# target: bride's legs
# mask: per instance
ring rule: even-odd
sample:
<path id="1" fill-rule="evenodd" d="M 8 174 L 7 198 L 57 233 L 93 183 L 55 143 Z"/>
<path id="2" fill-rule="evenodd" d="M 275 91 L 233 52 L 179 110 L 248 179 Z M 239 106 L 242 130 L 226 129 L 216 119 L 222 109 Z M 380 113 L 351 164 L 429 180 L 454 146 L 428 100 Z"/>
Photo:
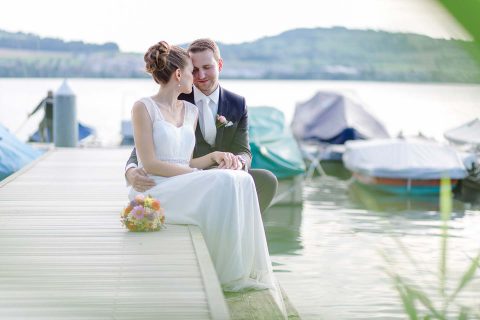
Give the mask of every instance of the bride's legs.
<path id="1" fill-rule="evenodd" d="M 271 271 L 271 266 L 264 231 L 254 184 L 251 176 L 242 171 L 218 170 L 212 177 L 213 190 L 218 190 L 213 196 L 211 210 L 205 214 L 205 225 L 201 227 L 220 280 L 225 289 L 236 291 L 246 288 L 267 288 L 270 284 L 263 283 L 264 276 Z"/>

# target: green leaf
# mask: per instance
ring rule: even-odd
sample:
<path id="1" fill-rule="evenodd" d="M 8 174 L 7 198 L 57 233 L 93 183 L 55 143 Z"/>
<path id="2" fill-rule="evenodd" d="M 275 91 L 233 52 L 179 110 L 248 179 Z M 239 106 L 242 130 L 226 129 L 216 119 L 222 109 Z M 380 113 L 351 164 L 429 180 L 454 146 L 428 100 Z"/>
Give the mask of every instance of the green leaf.
<path id="1" fill-rule="evenodd" d="M 450 214 L 452 209 L 452 196 L 450 179 L 447 177 L 442 177 L 440 187 L 440 207 L 442 224 L 441 231 L 442 229 L 441 238 L 440 262 L 439 269 L 440 282 L 439 291 L 441 296 L 444 297 L 445 295 L 445 291 L 447 272 L 447 249 L 448 227 L 448 222 L 450 218 Z"/>
<path id="2" fill-rule="evenodd" d="M 480 260 L 480 252 L 472 261 L 472 262 L 467 270 L 462 277 L 459 284 L 457 288 L 454 292 L 449 298 L 448 301 L 453 301 L 458 294 L 474 277 L 477 270 L 479 266 Z"/>
<path id="3" fill-rule="evenodd" d="M 413 297 L 408 292 L 408 290 L 406 290 L 406 283 L 405 285 L 399 276 L 395 280 L 395 287 L 399 293 L 403 304 L 404 309 L 408 316 L 409 316 L 410 320 L 416 320 L 418 319 L 418 315 Z"/>
<path id="4" fill-rule="evenodd" d="M 467 308 L 463 307 L 462 307 L 459 315 L 458 320 L 467 320 L 468 318 L 468 312 Z"/>
<path id="5" fill-rule="evenodd" d="M 441 319 L 446 319 L 444 318 L 446 317 L 436 310 L 432 302 L 425 293 L 418 289 L 411 286 L 407 286 L 407 290 L 410 294 L 412 296 L 419 300 L 436 318 Z"/>

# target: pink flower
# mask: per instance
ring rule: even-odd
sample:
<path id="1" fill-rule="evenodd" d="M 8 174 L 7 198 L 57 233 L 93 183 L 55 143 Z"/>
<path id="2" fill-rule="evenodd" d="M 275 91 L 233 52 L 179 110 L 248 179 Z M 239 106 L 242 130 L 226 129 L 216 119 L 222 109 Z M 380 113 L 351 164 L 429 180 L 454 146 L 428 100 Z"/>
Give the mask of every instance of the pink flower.
<path id="1" fill-rule="evenodd" d="M 137 206 L 135 206 L 132 210 L 132 215 L 137 219 L 143 219 L 144 215 L 144 210 L 143 206 L 139 205 Z"/>
<path id="2" fill-rule="evenodd" d="M 145 197 L 141 194 L 137 194 L 139 195 L 135 196 L 135 200 L 137 204 L 141 204 L 143 205 Z"/>
<path id="3" fill-rule="evenodd" d="M 217 115 L 216 122 L 216 127 L 219 128 L 225 126 L 225 127 L 229 127 L 229 126 L 233 125 L 233 123 L 225 118 L 225 116 L 221 115 Z"/>
<path id="4" fill-rule="evenodd" d="M 218 115 L 217 117 L 217 121 L 221 123 L 222 124 L 226 124 L 227 122 L 226 118 L 223 116 Z"/>

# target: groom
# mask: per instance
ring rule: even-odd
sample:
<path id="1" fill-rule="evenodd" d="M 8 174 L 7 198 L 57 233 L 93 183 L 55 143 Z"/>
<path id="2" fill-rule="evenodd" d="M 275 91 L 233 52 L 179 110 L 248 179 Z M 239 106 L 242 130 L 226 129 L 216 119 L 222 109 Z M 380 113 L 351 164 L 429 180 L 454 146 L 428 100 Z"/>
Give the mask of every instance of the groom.
<path id="1" fill-rule="evenodd" d="M 199 109 L 199 125 L 196 130 L 196 142 L 193 158 L 202 156 L 214 151 L 223 151 L 230 155 L 227 163 L 222 163 L 219 167 L 224 169 L 247 170 L 254 180 L 260 205 L 260 209 L 262 213 L 270 204 L 276 192 L 278 184 L 276 177 L 269 171 L 261 169 L 250 169 L 252 157 L 249 145 L 248 130 L 248 120 L 247 107 L 244 98 L 223 88 L 219 84 L 219 74 L 223 67 L 223 63 L 218 46 L 212 39 L 197 39 L 188 46 L 188 52 L 192 60 L 194 68 L 193 72 L 194 82 L 192 93 L 179 95 L 179 99 L 188 101 L 196 105 Z M 154 182 L 142 168 L 137 168 L 138 163 L 134 148 L 127 163 L 125 175 L 128 181 L 136 190 L 143 192 L 154 186 Z M 224 122 L 218 120 L 218 116 L 223 116 Z"/>

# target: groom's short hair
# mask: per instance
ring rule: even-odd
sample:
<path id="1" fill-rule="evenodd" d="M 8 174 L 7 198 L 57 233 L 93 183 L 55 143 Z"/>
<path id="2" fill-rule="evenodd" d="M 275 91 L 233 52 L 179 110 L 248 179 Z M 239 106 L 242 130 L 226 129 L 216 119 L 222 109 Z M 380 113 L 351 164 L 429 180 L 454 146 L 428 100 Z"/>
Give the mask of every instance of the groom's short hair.
<path id="1" fill-rule="evenodd" d="M 213 52 L 215 60 L 219 61 L 220 57 L 220 51 L 218 45 L 213 40 L 206 38 L 201 38 L 203 39 L 198 39 L 192 42 L 189 46 L 187 51 L 192 53 L 201 52 L 206 50 L 210 50 Z"/>

